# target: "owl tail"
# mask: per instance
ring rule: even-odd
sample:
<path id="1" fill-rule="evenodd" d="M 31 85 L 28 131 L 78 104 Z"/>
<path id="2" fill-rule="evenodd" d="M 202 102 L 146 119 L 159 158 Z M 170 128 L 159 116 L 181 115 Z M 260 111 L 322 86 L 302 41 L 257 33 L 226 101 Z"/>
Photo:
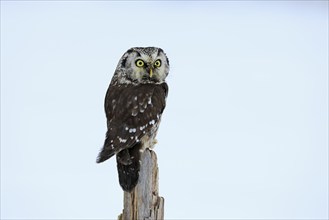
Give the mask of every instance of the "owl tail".
<path id="1" fill-rule="evenodd" d="M 139 176 L 140 166 L 140 162 L 141 154 L 140 152 L 141 144 L 136 144 L 131 148 L 120 151 L 116 156 L 117 156 L 117 165 L 119 180 L 119 182 L 123 190 L 129 192 L 137 185 Z"/>

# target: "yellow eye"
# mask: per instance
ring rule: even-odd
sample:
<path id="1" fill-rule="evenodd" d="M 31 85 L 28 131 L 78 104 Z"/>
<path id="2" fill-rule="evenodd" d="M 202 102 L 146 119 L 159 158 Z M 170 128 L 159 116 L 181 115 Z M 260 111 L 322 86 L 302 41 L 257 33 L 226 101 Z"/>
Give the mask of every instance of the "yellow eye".
<path id="1" fill-rule="evenodd" d="M 155 61 L 154 66 L 156 67 L 160 67 L 161 65 L 161 60 L 159 59 Z"/>
<path id="2" fill-rule="evenodd" d="M 140 59 L 138 59 L 138 61 L 137 59 L 135 63 L 137 67 L 143 67 L 144 65 L 144 61 Z"/>

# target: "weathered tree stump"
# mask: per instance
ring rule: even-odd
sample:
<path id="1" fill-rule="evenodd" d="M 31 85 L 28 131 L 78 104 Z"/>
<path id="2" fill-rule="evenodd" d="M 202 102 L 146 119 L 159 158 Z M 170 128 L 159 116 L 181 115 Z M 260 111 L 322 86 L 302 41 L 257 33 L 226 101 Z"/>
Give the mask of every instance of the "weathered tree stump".
<path id="1" fill-rule="evenodd" d="M 143 153 L 141 157 L 142 159 L 139 177 L 138 183 L 134 189 L 130 192 L 124 192 L 124 206 L 123 213 L 119 215 L 119 220 L 164 220 L 164 198 L 159 196 L 158 183 L 158 172 L 157 157 L 154 151 L 147 149 Z"/>

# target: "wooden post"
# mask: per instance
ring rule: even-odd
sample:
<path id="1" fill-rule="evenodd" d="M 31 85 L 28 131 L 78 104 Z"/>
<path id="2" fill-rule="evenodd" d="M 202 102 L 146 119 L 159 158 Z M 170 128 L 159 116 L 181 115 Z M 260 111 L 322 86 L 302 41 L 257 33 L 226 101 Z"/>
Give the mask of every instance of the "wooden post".
<path id="1" fill-rule="evenodd" d="M 124 206 L 123 213 L 119 215 L 118 220 L 164 220 L 164 198 L 158 196 L 158 174 L 157 157 L 154 151 L 147 149 L 143 152 L 141 157 L 142 159 L 138 183 L 134 189 L 130 192 L 124 192 Z"/>

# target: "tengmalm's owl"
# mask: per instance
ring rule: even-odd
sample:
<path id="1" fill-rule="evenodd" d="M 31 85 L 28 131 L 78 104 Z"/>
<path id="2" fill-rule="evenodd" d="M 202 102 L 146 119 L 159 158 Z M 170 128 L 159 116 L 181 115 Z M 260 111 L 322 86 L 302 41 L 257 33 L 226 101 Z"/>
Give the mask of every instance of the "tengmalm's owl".
<path id="1" fill-rule="evenodd" d="M 169 62 L 167 57 L 162 49 L 154 47 L 136 47 L 128 50 L 122 57 L 119 62 L 106 94 L 105 101 L 105 111 L 107 119 L 107 130 L 105 142 L 103 147 L 97 158 L 97 163 L 101 163 L 116 154 L 119 182 L 124 191 L 131 191 L 137 184 L 139 175 L 141 154 L 147 148 L 152 148 L 156 141 L 155 138 L 166 102 L 166 98 L 168 93 L 168 87 L 165 80 L 169 72 Z"/>

